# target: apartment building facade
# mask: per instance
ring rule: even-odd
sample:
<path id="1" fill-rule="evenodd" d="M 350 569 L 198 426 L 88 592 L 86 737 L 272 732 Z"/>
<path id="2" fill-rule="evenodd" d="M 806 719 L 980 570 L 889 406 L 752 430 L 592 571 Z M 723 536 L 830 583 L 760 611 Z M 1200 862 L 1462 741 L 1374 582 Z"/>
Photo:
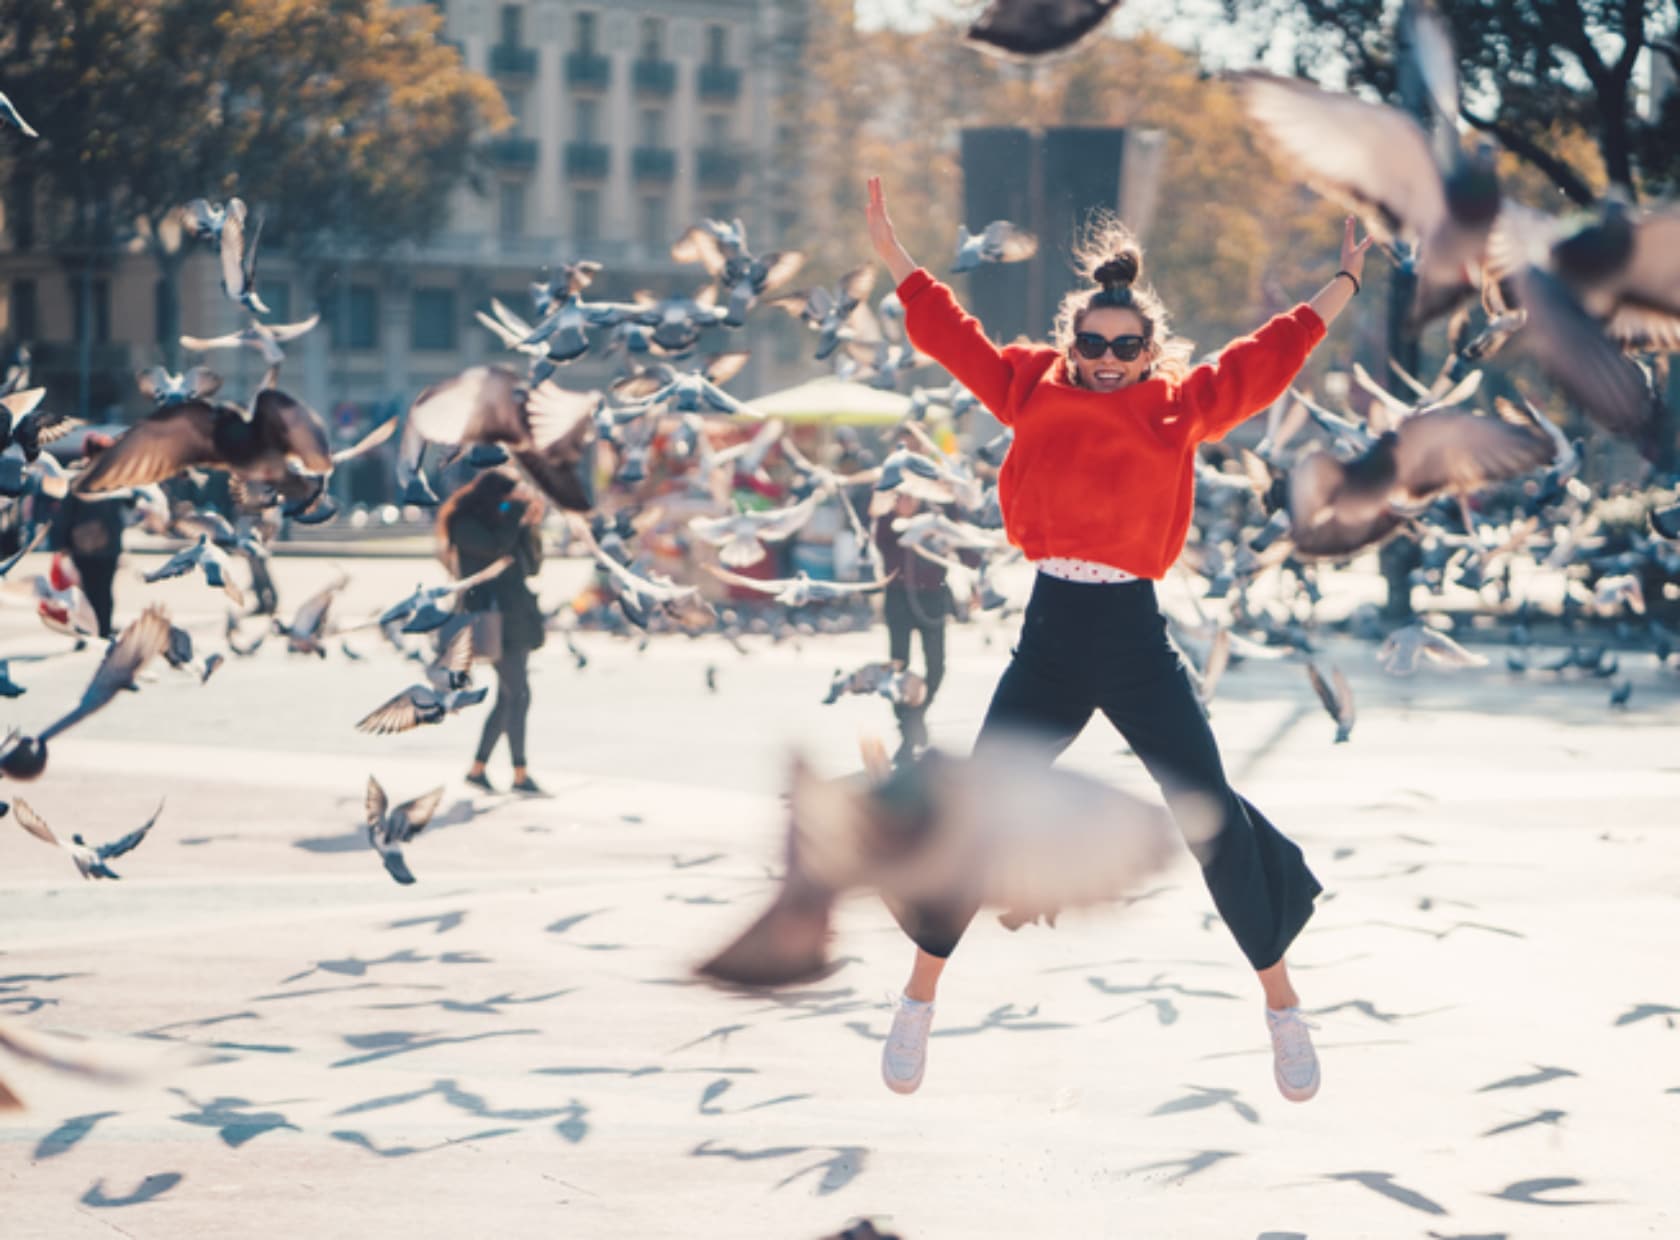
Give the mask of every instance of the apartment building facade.
<path id="1" fill-rule="evenodd" d="M 607 268 L 590 296 L 621 297 L 637 289 L 693 292 L 705 273 L 672 261 L 669 246 L 690 223 L 704 216 L 744 219 L 755 247 L 798 243 L 797 128 L 788 122 L 800 88 L 806 0 L 520 0 L 438 0 L 445 38 L 501 89 L 515 123 L 488 141 L 488 192 L 457 191 L 446 227 L 431 238 L 377 259 L 351 251 L 324 255 L 328 280 L 311 282 L 278 251 L 261 256 L 259 292 L 279 321 L 321 311 L 324 325 L 296 345 L 286 364 L 285 384 L 331 417 L 344 436 L 405 404 L 420 389 L 501 351 L 472 315 L 493 296 L 528 312 L 527 283 L 543 265 L 593 258 Z M 131 377 L 134 368 L 156 362 L 157 271 L 136 246 L 95 263 L 86 313 L 77 288 L 81 266 L 9 224 L 0 234 L 0 280 L 6 285 L 0 338 L 29 342 L 54 399 L 76 404 L 84 362 L 93 370 L 91 416 L 140 412 Z M 241 326 L 241 312 L 220 295 L 216 266 L 207 252 L 190 260 L 181 283 L 181 329 L 206 336 Z M 763 344 L 774 331 L 765 311 L 727 344 L 754 347 L 754 361 L 736 385 L 749 396 L 800 376 Z M 210 358 L 237 398 L 261 375 L 261 360 L 245 351 Z M 609 364 L 589 357 L 566 378 L 583 385 L 606 379 Z"/>

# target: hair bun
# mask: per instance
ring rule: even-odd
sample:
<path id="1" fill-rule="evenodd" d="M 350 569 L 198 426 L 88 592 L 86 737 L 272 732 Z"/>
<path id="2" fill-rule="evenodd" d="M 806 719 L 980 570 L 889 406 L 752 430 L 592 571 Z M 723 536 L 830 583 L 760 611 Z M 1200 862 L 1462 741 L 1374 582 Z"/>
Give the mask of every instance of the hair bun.
<path id="1" fill-rule="evenodd" d="M 1122 287 L 1129 287 L 1138 277 L 1141 266 L 1141 257 L 1135 248 L 1128 247 L 1115 254 L 1103 262 L 1094 270 L 1092 278 L 1106 290 Z"/>

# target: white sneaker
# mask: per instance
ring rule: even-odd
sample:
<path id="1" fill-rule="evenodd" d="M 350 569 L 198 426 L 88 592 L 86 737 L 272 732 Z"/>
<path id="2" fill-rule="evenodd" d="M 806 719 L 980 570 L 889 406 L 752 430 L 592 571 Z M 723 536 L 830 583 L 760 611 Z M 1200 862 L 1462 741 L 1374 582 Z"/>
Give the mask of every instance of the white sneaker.
<path id="1" fill-rule="evenodd" d="M 883 1049 L 882 1076 L 888 1088 L 900 1094 L 911 1094 L 919 1088 L 925 1071 L 927 1046 L 934 1009 L 934 1004 L 901 997 L 898 1001 L 892 1025 Z"/>
<path id="2" fill-rule="evenodd" d="M 1317 1093 L 1321 1080 L 1318 1060 L 1308 1031 L 1314 1027 L 1302 1017 L 1297 1006 L 1279 1010 L 1267 1009 L 1267 1019 L 1274 1051 L 1274 1076 L 1279 1090 L 1286 1099 L 1297 1102 L 1307 1101 Z"/>

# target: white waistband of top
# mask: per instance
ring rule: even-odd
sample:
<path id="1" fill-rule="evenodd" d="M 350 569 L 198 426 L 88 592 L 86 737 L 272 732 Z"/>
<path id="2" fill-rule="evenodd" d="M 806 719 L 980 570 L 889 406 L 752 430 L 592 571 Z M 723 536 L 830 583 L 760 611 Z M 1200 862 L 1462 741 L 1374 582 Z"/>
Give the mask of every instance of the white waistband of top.
<path id="1" fill-rule="evenodd" d="M 1071 557 L 1049 557 L 1035 562 L 1037 571 L 1061 580 L 1083 583 L 1120 583 L 1138 580 L 1138 576 L 1113 566 Z"/>

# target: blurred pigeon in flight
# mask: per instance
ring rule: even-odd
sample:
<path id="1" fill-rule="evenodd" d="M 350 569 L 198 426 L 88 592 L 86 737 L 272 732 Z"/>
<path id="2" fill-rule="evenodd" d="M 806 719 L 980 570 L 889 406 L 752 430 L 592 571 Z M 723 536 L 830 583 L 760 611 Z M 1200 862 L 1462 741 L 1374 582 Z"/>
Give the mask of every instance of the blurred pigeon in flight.
<path id="1" fill-rule="evenodd" d="M 70 845 L 63 844 L 43 819 L 21 798 L 13 801 L 12 808 L 19 825 L 41 841 L 67 850 L 83 879 L 119 879 L 120 875 L 109 868 L 108 862 L 127 853 L 141 843 L 160 816 L 164 806 L 162 799 L 152 815 L 143 825 L 114 841 L 97 846 L 89 845 L 79 833 L 72 835 Z"/>
<path id="2" fill-rule="evenodd" d="M 827 963 L 830 916 L 838 897 L 851 890 L 874 889 L 896 904 L 997 905 L 1029 916 L 1113 900 L 1171 862 L 1179 850 L 1179 837 L 1167 809 L 1073 772 L 1046 766 L 1041 748 L 1022 741 L 996 744 L 980 759 L 951 759 L 935 752 L 881 780 L 822 780 L 797 758 L 792 768 L 784 884 L 768 911 L 698 970 L 723 983 L 747 986 L 786 986 L 816 977 Z M 1216 808 L 1209 804 L 1206 822 L 1180 820 L 1180 827 L 1196 847 L 1210 840 L 1217 825 Z"/>
<path id="3" fill-rule="evenodd" d="M 970 234 L 965 226 L 959 225 L 957 253 L 951 270 L 955 274 L 973 270 L 985 263 L 1010 263 L 1028 260 L 1038 252 L 1038 239 L 1031 234 L 1023 231 L 1007 220 L 995 220 L 978 234 Z"/>
<path id="4" fill-rule="evenodd" d="M 1391 675 L 1402 677 L 1414 675 L 1421 663 L 1426 662 L 1449 669 L 1487 667 L 1487 659 L 1466 649 L 1444 634 L 1421 623 L 1415 623 L 1393 631 L 1378 650 L 1377 657 L 1384 671 Z"/>
<path id="5" fill-rule="evenodd" d="M 440 691 L 429 685 L 414 685 L 396 695 L 367 715 L 356 724 L 357 731 L 379 735 L 407 732 L 418 726 L 441 723 L 448 715 L 482 702 L 488 694 L 488 688 L 446 690 Z"/>
<path id="6" fill-rule="evenodd" d="M 162 408 L 211 397 L 220 390 L 222 379 L 217 373 L 204 366 L 194 367 L 179 375 L 171 373 L 161 366 L 153 366 L 137 371 L 136 382 L 141 393 L 153 402 L 155 408 Z"/>
<path id="7" fill-rule="evenodd" d="M 195 570 L 200 570 L 210 586 L 224 591 L 235 606 L 244 606 L 244 593 L 232 579 L 230 560 L 211 540 L 208 534 L 200 534 L 196 544 L 175 553 L 158 568 L 144 575 L 144 580 L 149 583 L 179 577 Z"/>
<path id="8" fill-rule="evenodd" d="M 1447 312 L 1473 294 L 1502 199 L 1495 164 L 1496 149 L 1485 141 L 1467 155 L 1457 139 L 1458 101 L 1457 64 L 1448 27 L 1430 5 L 1409 0 L 1402 12 L 1401 29 L 1410 68 L 1418 74 L 1434 112 L 1433 137 L 1405 110 L 1259 71 L 1234 75 L 1248 111 L 1275 152 L 1317 190 L 1359 216 L 1380 245 L 1416 272 L 1418 283 L 1410 318 L 1417 326 Z"/>
<path id="9" fill-rule="evenodd" d="M 149 607 L 111 642 L 100 664 L 76 706 L 35 736 L 10 733 L 0 744 L 0 774 L 19 780 L 36 779 L 45 769 L 48 757 L 48 742 L 81 720 L 103 708 L 121 691 L 133 687 L 138 674 L 152 658 L 160 654 L 167 644 L 170 625 L 166 611 L 154 605 Z"/>
<path id="10" fill-rule="evenodd" d="M 1071 50 L 1100 27 L 1120 5 L 1123 0 L 991 0 L 987 8 L 969 27 L 964 39 L 978 50 L 991 55 L 1021 59 L 1042 57 Z"/>
<path id="11" fill-rule="evenodd" d="M 366 819 L 370 844 L 379 854 L 386 870 L 397 883 L 409 886 L 416 881 L 407 866 L 401 846 L 411 840 L 429 824 L 445 791 L 441 786 L 427 793 L 393 807 L 389 805 L 387 794 L 374 777 L 370 776 L 366 796 Z"/>
<path id="12" fill-rule="evenodd" d="M 268 314 L 270 309 L 258 297 L 255 287 L 256 254 L 262 226 L 262 215 L 258 216 L 248 236 L 246 230 L 248 208 L 242 199 L 234 197 L 221 207 L 201 198 L 190 201 L 182 211 L 185 229 L 192 238 L 210 240 L 217 246 L 224 294 L 254 314 Z"/>

